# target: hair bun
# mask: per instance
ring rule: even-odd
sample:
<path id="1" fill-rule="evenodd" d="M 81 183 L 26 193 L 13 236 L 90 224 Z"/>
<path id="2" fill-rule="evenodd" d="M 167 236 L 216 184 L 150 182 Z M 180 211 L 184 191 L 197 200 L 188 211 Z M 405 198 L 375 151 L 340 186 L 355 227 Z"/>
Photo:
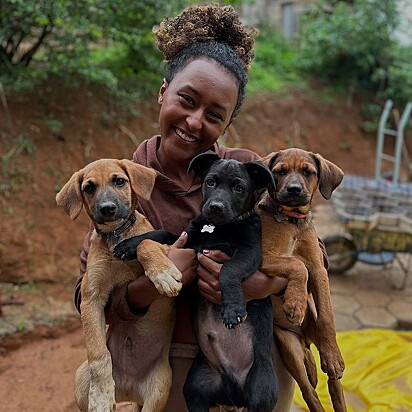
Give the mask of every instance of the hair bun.
<path id="1" fill-rule="evenodd" d="M 183 10 L 176 18 L 172 19 L 167 18 L 161 22 L 160 26 L 154 29 L 157 46 L 162 53 L 166 62 L 171 60 L 186 46 L 197 41 L 215 41 L 220 43 L 224 43 L 231 47 L 244 63 L 246 68 L 249 69 L 254 55 L 254 41 L 252 35 L 256 33 L 256 29 L 244 27 L 238 15 L 232 6 L 206 5 L 205 6 L 193 5 Z"/>

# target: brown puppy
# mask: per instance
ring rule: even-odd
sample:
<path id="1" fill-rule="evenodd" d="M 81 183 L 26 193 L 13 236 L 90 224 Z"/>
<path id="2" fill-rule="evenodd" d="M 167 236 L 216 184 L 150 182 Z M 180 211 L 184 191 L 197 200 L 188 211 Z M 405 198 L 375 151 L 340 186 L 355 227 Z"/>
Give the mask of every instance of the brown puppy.
<path id="1" fill-rule="evenodd" d="M 57 204 L 65 210 L 72 220 L 77 218 L 83 207 L 94 225 L 87 265 L 87 269 L 82 282 L 81 318 L 85 337 L 88 361 L 80 366 L 76 374 L 76 400 L 80 410 L 106 412 L 115 410 L 115 402 L 132 401 L 145 412 L 163 411 L 167 401 L 171 384 L 171 369 L 169 363 L 169 353 L 175 316 L 173 299 L 166 297 L 155 300 L 147 313 L 137 321 L 124 322 L 110 326 L 106 337 L 104 309 L 112 289 L 130 280 L 146 274 L 153 282 L 159 291 L 168 296 L 176 296 L 181 288 L 181 274 L 168 258 L 166 247 L 150 240 L 140 243 L 137 252 L 138 260 L 126 262 L 113 258 L 112 251 L 117 243 L 132 236 L 152 231 L 153 227 L 145 217 L 135 211 L 139 196 L 146 200 L 150 198 L 156 176 L 156 171 L 127 160 L 102 159 L 91 163 L 73 175 L 56 196 Z"/>
<path id="2" fill-rule="evenodd" d="M 262 160 L 271 169 L 276 185 L 275 191 L 268 189 L 257 206 L 262 226 L 263 262 L 261 270 L 265 273 L 285 277 L 289 280 L 283 298 L 275 296 L 272 300 L 274 311 L 274 332 L 279 342 L 279 350 L 287 368 L 300 387 L 304 399 L 311 412 L 324 411 L 315 390 L 317 382 L 316 368 L 309 346 L 312 341 L 319 350 L 322 370 L 329 376 L 328 386 L 335 411 L 346 411 L 344 396 L 340 381 L 344 368 L 344 362 L 337 344 L 333 312 L 331 302 L 327 269 L 325 267 L 324 256 L 310 213 L 313 196 L 318 188 L 324 199 L 329 199 L 333 191 L 342 181 L 343 173 L 341 169 L 320 155 L 294 148 L 272 153 Z M 307 287 L 311 293 L 309 301 L 311 308 L 307 308 Z"/>

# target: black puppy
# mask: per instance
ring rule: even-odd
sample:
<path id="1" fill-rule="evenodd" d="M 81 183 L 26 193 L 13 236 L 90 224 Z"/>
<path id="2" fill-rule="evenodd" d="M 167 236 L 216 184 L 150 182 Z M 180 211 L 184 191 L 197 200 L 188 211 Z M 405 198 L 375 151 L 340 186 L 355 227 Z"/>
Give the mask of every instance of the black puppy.
<path id="1" fill-rule="evenodd" d="M 184 387 L 185 399 L 190 412 L 206 412 L 214 405 L 233 405 L 239 407 L 247 407 L 249 412 L 271 412 L 277 401 L 278 386 L 271 355 L 272 335 L 272 310 L 270 298 L 245 302 L 240 283 L 257 271 L 262 261 L 260 217 L 254 212 L 256 191 L 274 184 L 271 171 L 260 162 L 241 163 L 235 160 L 222 160 L 213 152 L 206 152 L 195 157 L 189 166 L 202 180 L 203 203 L 201 215 L 191 221 L 187 229 L 188 237 L 187 247 L 201 252 L 205 249 L 219 249 L 231 256 L 231 260 L 223 264 L 220 274 L 221 308 L 197 294 L 194 300 L 194 326 L 198 339 L 200 350 L 188 374 Z M 136 247 L 141 240 L 149 238 L 164 243 L 172 243 L 177 237 L 165 231 L 155 231 L 148 234 L 129 239 L 118 245 L 114 252 L 116 256 L 128 259 L 136 258 Z M 243 322 L 241 326 L 233 328 Z"/>

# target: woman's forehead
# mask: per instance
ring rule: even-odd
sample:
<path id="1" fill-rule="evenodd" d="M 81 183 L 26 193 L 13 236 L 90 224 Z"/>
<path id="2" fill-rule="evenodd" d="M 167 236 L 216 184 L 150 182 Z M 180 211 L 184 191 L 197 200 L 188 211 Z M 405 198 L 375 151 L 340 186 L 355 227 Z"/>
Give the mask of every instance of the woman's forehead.
<path id="1" fill-rule="evenodd" d="M 205 94 L 215 96 L 220 100 L 232 102 L 236 105 L 238 94 L 238 83 L 235 77 L 218 63 L 214 60 L 201 58 L 194 60 L 184 67 L 173 79 L 170 84 L 174 89 L 187 88 L 196 94 Z"/>

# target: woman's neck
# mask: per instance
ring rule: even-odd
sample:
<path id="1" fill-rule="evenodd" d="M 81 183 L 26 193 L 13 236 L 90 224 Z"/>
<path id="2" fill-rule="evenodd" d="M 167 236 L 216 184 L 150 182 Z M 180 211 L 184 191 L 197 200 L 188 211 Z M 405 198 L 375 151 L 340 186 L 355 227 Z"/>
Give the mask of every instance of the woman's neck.
<path id="1" fill-rule="evenodd" d="M 187 171 L 189 164 L 188 162 L 171 161 L 171 159 L 166 159 L 158 150 L 158 157 L 164 174 L 169 178 L 187 190 L 189 190 L 192 185 L 195 178 L 195 174 L 192 170 L 189 174 Z"/>
<path id="2" fill-rule="evenodd" d="M 166 166 L 162 165 L 163 169 L 166 176 L 188 190 L 192 186 L 195 176 L 194 172 L 187 173 L 187 165 L 181 166 L 183 165 L 174 164 L 176 165 L 168 165 Z"/>

